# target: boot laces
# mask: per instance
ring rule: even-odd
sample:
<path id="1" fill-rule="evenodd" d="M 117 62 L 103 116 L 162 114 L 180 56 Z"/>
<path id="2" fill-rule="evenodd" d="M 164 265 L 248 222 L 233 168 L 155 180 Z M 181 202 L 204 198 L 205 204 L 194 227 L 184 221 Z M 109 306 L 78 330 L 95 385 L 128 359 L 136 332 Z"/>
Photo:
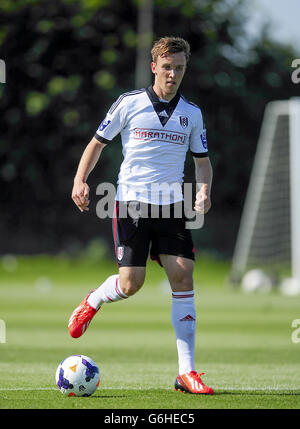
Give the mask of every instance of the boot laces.
<path id="1" fill-rule="evenodd" d="M 85 302 L 78 308 L 72 318 L 72 320 L 80 323 L 80 322 L 84 321 L 89 312 L 89 310 L 93 307 L 89 306 L 88 302 Z"/>
<path id="2" fill-rule="evenodd" d="M 200 373 L 198 373 L 195 371 L 191 371 L 190 373 L 192 377 L 202 385 L 205 386 L 201 378 L 202 375 L 206 375 L 205 374 L 204 372 Z"/>

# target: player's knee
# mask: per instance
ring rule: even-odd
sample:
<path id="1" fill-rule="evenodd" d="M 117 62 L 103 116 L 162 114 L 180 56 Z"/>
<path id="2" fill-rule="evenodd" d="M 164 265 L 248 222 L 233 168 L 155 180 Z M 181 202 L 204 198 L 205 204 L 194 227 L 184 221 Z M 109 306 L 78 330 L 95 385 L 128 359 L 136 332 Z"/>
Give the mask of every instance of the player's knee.
<path id="1" fill-rule="evenodd" d="M 173 275 L 171 279 L 170 280 L 173 292 L 174 291 L 188 291 L 193 290 L 193 276 L 188 274 L 184 274 L 176 273 L 178 274 Z"/>
<path id="2" fill-rule="evenodd" d="M 123 292 L 128 296 L 130 296 L 136 293 L 142 286 L 144 282 L 145 276 L 145 274 L 142 269 L 141 272 L 135 272 L 125 273 L 127 275 L 122 275 L 123 273 L 120 273 L 120 286 Z"/>
<path id="3" fill-rule="evenodd" d="M 123 292 L 128 296 L 134 295 L 142 286 L 143 285 L 143 281 L 135 279 L 128 279 L 120 282 L 120 285 Z"/>

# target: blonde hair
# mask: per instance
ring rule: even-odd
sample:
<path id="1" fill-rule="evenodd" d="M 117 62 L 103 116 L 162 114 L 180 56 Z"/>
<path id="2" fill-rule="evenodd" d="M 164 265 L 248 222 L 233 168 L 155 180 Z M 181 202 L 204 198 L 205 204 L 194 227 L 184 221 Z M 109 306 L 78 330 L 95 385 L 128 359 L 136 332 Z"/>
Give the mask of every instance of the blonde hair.
<path id="1" fill-rule="evenodd" d="M 184 52 L 187 63 L 190 57 L 190 46 L 188 42 L 183 39 L 179 37 L 163 37 L 156 41 L 153 45 L 151 52 L 153 62 L 156 62 L 158 57 L 159 56 L 163 57 L 167 55 L 180 52 Z"/>

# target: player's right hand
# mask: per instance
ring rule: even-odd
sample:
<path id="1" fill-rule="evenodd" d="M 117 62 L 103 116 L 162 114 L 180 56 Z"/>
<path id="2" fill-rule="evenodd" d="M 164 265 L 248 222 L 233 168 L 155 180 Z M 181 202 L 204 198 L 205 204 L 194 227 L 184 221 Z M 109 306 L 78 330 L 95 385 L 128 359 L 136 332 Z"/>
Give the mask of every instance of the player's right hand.
<path id="1" fill-rule="evenodd" d="M 81 212 L 89 210 L 88 206 L 90 202 L 89 199 L 89 193 L 90 189 L 87 183 L 80 181 L 74 180 L 74 184 L 72 192 L 72 198 L 74 202 Z"/>

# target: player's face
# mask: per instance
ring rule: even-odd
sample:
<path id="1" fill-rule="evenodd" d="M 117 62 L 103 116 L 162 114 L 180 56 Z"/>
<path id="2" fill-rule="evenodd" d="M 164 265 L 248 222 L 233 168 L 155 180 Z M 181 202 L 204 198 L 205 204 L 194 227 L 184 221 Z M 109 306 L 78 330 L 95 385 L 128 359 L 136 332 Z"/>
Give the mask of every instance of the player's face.
<path id="1" fill-rule="evenodd" d="M 184 52 L 178 52 L 164 57 L 158 56 L 157 61 L 151 63 L 151 68 L 155 78 L 153 89 L 159 97 L 167 100 L 171 100 L 175 95 L 180 85 L 184 75 L 186 68 L 186 58 Z"/>

